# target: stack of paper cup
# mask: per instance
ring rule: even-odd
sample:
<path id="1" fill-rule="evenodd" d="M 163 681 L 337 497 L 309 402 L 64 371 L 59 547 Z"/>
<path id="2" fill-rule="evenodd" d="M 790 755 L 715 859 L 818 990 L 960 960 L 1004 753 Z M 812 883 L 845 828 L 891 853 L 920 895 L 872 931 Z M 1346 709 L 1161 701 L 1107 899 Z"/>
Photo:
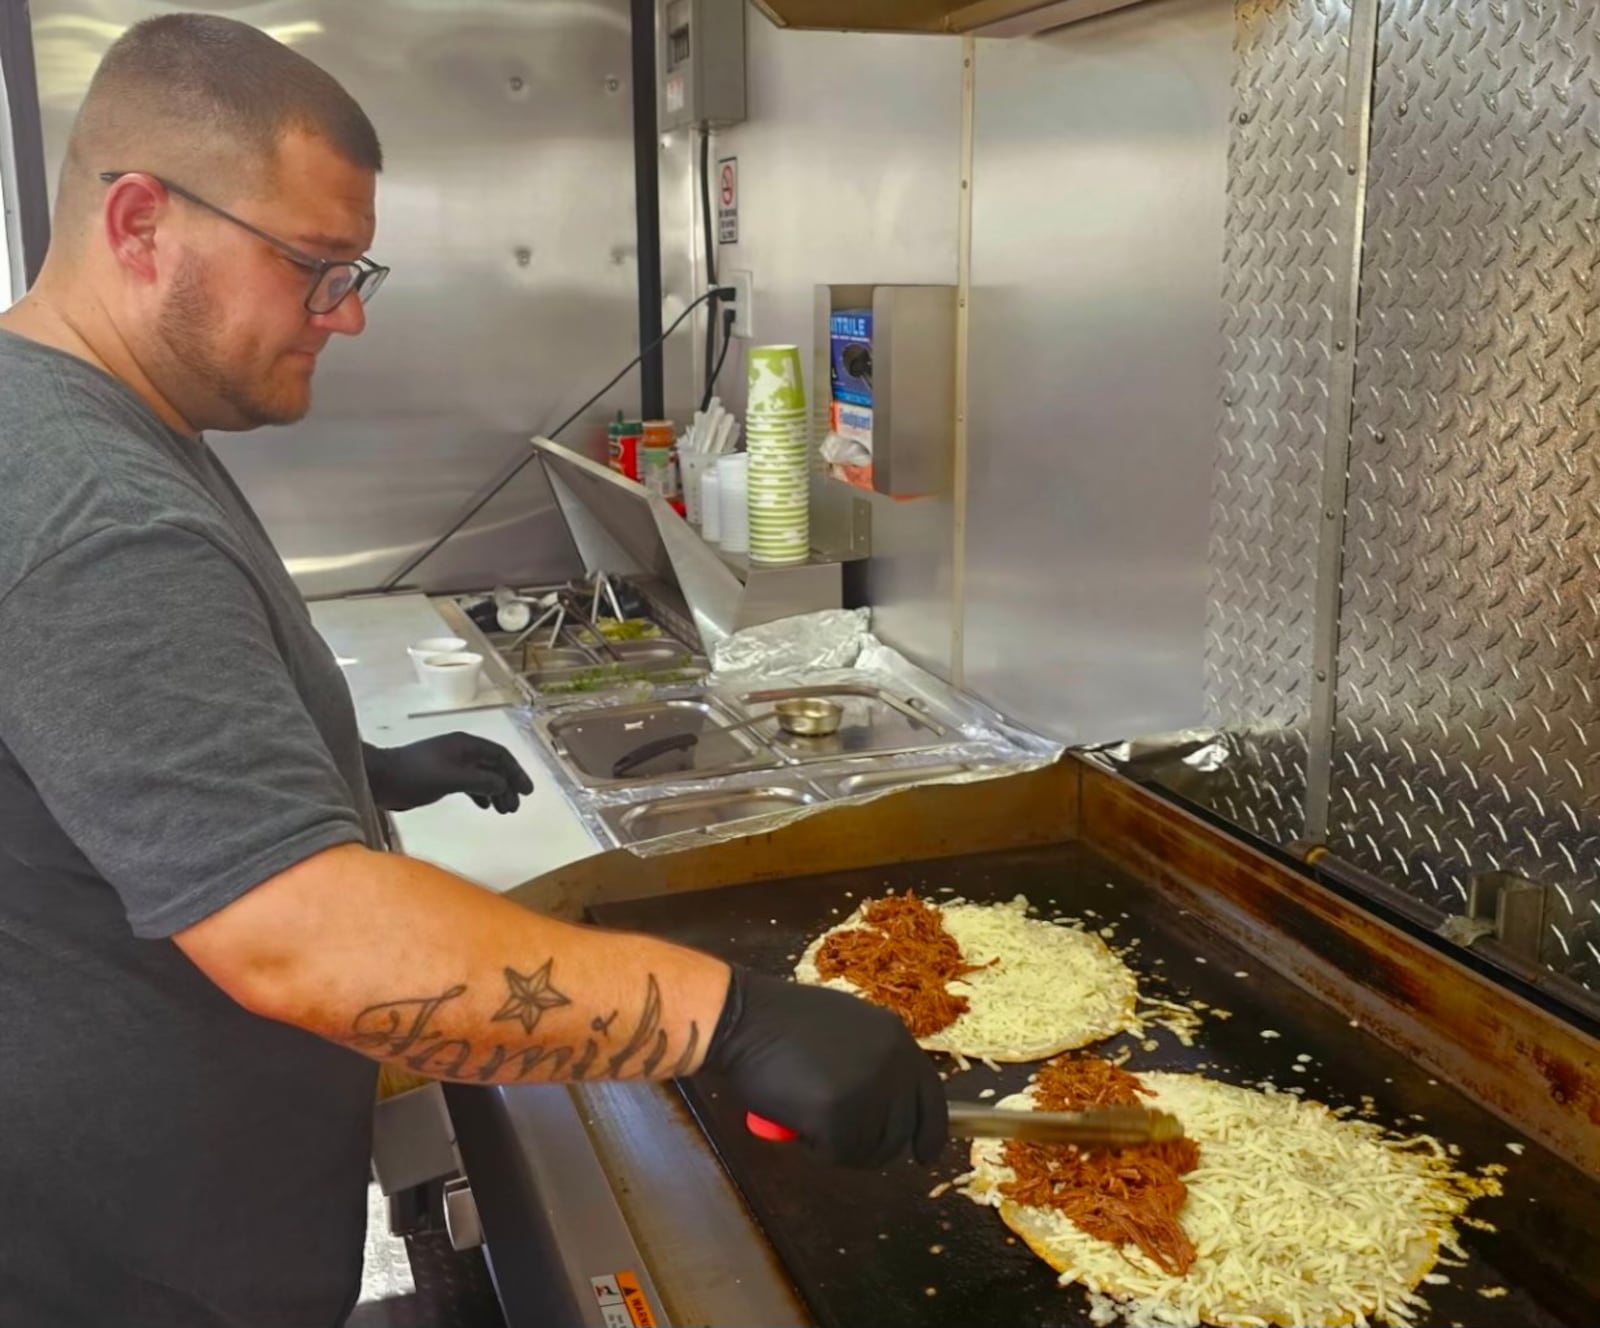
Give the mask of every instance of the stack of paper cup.
<path id="1" fill-rule="evenodd" d="M 747 403 L 749 551 L 752 561 L 771 563 L 802 563 L 809 557 L 809 423 L 799 349 L 794 346 L 753 347 L 748 354 L 748 399 Z"/>
<path id="2" fill-rule="evenodd" d="M 749 550 L 748 500 L 747 495 L 749 459 L 746 454 L 740 453 L 721 458 L 717 464 L 719 497 L 721 513 L 721 547 L 728 553 L 743 553 Z"/>

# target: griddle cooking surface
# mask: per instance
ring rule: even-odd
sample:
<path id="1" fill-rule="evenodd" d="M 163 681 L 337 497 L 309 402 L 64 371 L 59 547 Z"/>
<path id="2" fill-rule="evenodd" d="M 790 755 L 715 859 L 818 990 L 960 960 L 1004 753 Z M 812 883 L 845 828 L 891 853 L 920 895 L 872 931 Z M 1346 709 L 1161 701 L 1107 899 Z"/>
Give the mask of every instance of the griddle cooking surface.
<path id="1" fill-rule="evenodd" d="M 1266 1078 L 1333 1106 L 1357 1106 L 1364 1094 L 1376 1099 L 1381 1123 L 1404 1131 L 1424 1130 L 1460 1147 L 1465 1170 L 1496 1161 L 1509 1167 L 1504 1198 L 1476 1201 L 1469 1215 L 1498 1224 L 1498 1234 L 1462 1229 L 1472 1265 L 1448 1270 L 1449 1285 L 1424 1287 L 1432 1309 L 1418 1324 L 1562 1325 L 1600 1321 L 1600 1281 L 1588 1233 L 1600 1230 L 1600 1188 L 1530 1141 L 1520 1157 L 1505 1146 L 1523 1140 L 1514 1131 L 1259 963 L 1162 896 L 1080 845 L 1063 846 L 727 888 L 598 907 L 595 921 L 677 939 L 770 974 L 787 975 L 804 946 L 866 898 L 914 887 L 936 902 L 950 892 L 980 902 L 1025 895 L 1047 916 L 1072 915 L 1093 926 L 1116 925 L 1115 945 L 1140 940 L 1130 959 L 1146 994 L 1197 1000 L 1233 1012 L 1230 1020 L 1207 1018 L 1195 1048 L 1186 1048 L 1166 1030 L 1153 1030 L 1154 1052 L 1125 1037 L 1098 1045 L 1103 1054 L 1133 1044 L 1132 1070 L 1203 1071 L 1227 1082 L 1253 1085 Z M 708 1078 L 684 1082 L 685 1097 L 821 1326 L 1088 1325 L 1084 1291 L 1058 1287 L 1050 1270 L 1007 1232 L 997 1215 L 952 1191 L 936 1201 L 927 1196 L 935 1183 L 966 1171 L 966 1145 L 954 1144 L 931 1173 L 903 1162 L 876 1174 L 822 1168 L 798 1146 L 762 1144 L 744 1130 L 743 1109 Z M 1031 1066 L 954 1073 L 954 1063 L 940 1056 L 951 1095 L 974 1100 L 987 1087 L 1002 1096 L 1022 1088 Z M 1499 1286 L 1509 1294 L 1488 1300 L 1478 1293 Z"/>

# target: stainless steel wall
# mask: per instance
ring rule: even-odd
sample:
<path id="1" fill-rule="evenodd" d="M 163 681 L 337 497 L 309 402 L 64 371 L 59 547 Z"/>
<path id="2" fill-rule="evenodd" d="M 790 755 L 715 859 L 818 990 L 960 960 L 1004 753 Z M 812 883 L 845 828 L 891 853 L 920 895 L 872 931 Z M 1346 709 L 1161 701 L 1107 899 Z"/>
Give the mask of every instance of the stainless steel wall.
<path id="1" fill-rule="evenodd" d="M 1600 15 L 1593 7 L 1514 0 L 1499 6 L 1462 6 L 1446 0 L 1236 0 L 1220 441 L 1213 511 L 1205 689 L 1210 720 L 1225 732 L 1227 757 L 1210 776 L 1181 775 L 1186 792 L 1268 841 L 1325 840 L 1338 855 L 1402 888 L 1437 917 L 1463 912 L 1473 876 L 1504 869 L 1549 887 L 1541 960 L 1563 976 L 1600 989 L 1600 556 L 1596 395 L 1600 387 L 1600 314 L 1594 298 L 1600 125 Z"/>
<path id="2" fill-rule="evenodd" d="M 1472 873 L 1510 869 L 1551 887 L 1542 959 L 1600 990 L 1600 420 L 1600 306 L 1596 302 L 1597 200 L 1600 195 L 1600 16 L 1593 5 L 1388 0 L 1379 26 L 1338 667 L 1339 695 L 1330 844 L 1363 866 L 1403 880 L 1430 905 L 1459 913 Z"/>
<path id="3" fill-rule="evenodd" d="M 660 136 L 658 159 L 662 256 L 663 329 L 677 318 L 706 285 L 697 217 L 695 174 L 697 146 L 691 133 L 680 131 Z M 664 406 L 668 417 L 678 422 L 690 420 L 699 403 L 702 380 L 703 321 L 697 314 L 685 322 L 663 346 Z M 737 366 L 725 374 L 724 383 L 738 382 L 738 363 L 731 349 L 728 362 Z"/>
<path id="4" fill-rule="evenodd" d="M 970 686 L 1013 715 L 1072 743 L 1192 725 L 1201 716 L 1205 631 L 1207 510 L 1216 440 L 1218 316 L 1228 134 L 1231 16 L 1227 0 L 1160 0 L 1032 40 L 980 41 L 976 64 L 964 672 Z"/>
<path id="5" fill-rule="evenodd" d="M 290 43 L 341 79 L 372 115 L 387 148 L 375 254 L 395 268 L 362 339 L 332 349 L 319 372 L 314 414 L 300 427 L 216 440 L 307 593 L 320 596 L 372 585 L 403 564 L 524 454 L 527 435 L 552 427 L 634 353 L 637 334 L 628 4 L 623 0 L 575 3 L 409 0 L 249 0 L 200 6 L 139 0 L 34 0 L 32 7 L 47 149 L 53 179 L 70 123 L 99 55 L 127 24 L 160 11 L 201 7 L 249 21 Z M 564 577 L 579 566 L 539 467 L 534 464 L 414 578 L 430 588 Z M 610 410 L 638 400 L 631 380 L 612 393 L 569 438 L 592 441 Z"/>
<path id="6" fill-rule="evenodd" d="M 804 32 L 778 29 L 752 5 L 748 13 L 747 59 L 748 121 L 717 134 L 712 157 L 738 156 L 741 208 L 739 243 L 720 247 L 721 273 L 741 268 L 754 274 L 755 341 L 811 346 L 815 284 L 957 282 L 961 105 L 961 42 L 956 38 Z M 947 677 L 950 667 L 953 522 L 949 496 L 898 502 L 872 495 L 872 556 L 867 587 L 879 635 L 921 663 Z M 669 136 L 667 154 L 681 164 L 672 185 L 663 179 L 663 238 L 693 257 L 695 280 L 704 286 L 698 233 L 670 227 L 665 213 L 671 188 L 679 218 L 694 150 L 687 132 Z M 743 410 L 743 367 L 737 342 L 720 382 L 723 399 Z M 848 503 L 856 493 L 829 481 L 813 498 L 822 504 Z M 682 398 L 687 394 L 669 378 L 669 397 Z M 668 286 L 680 299 L 690 292 Z"/>

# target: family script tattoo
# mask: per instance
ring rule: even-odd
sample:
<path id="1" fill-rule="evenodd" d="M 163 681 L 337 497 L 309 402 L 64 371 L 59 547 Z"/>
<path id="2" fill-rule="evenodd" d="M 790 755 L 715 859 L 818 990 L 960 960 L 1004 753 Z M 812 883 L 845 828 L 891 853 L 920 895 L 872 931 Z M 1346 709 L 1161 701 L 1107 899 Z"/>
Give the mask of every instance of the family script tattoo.
<path id="1" fill-rule="evenodd" d="M 457 984 L 436 995 L 404 998 L 369 1006 L 357 1015 L 345 1040 L 355 1048 L 380 1059 L 399 1061 L 420 1075 L 479 1083 L 523 1081 L 542 1069 L 552 1080 L 562 1074 L 579 1081 L 594 1074 L 598 1065 L 606 1078 L 620 1078 L 632 1073 L 655 1076 L 665 1062 L 671 1040 L 662 1023 L 662 997 L 656 975 L 647 974 L 645 998 L 639 1014 L 625 1033 L 619 1030 L 620 1009 L 593 1017 L 582 1045 L 543 1042 L 482 1044 L 467 1038 L 449 1036 L 437 1028 L 439 1012 L 468 994 L 467 984 Z M 527 974 L 506 966 L 507 996 L 490 1021 L 513 1023 L 531 1038 L 547 1011 L 572 1004 L 571 999 L 554 985 L 553 958 Z M 686 1074 L 694 1062 L 700 1036 L 697 1022 L 691 1022 L 686 1040 L 669 1074 Z"/>

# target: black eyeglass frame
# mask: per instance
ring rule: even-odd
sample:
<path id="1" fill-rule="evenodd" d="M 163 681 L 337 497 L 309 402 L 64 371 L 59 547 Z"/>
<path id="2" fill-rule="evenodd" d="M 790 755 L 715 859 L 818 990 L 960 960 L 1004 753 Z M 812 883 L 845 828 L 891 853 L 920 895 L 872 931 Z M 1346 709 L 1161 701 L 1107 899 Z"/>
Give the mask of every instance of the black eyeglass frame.
<path id="1" fill-rule="evenodd" d="M 168 192 L 239 227 L 271 246 L 293 262 L 313 274 L 313 281 L 303 303 L 308 312 L 318 317 L 333 313 L 352 293 L 357 296 L 365 307 L 376 295 L 390 269 L 365 256 L 352 260 L 331 260 L 313 256 L 179 185 L 149 172 L 124 171 L 103 171 L 98 178 L 108 185 L 129 175 L 146 174 Z M 312 303 L 331 272 L 345 269 L 352 273 L 350 286 L 323 309 Z"/>

